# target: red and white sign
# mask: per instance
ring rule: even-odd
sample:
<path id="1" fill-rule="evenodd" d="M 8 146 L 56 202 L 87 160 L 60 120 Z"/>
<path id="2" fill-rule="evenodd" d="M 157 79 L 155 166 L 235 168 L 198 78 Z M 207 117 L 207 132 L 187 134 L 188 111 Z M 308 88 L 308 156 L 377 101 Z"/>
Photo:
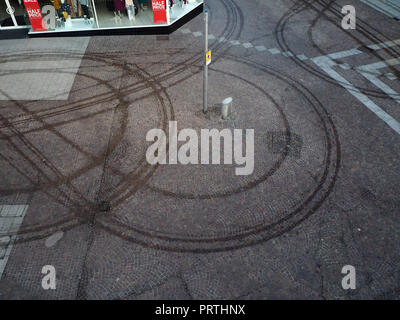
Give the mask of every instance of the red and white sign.
<path id="1" fill-rule="evenodd" d="M 43 19 L 42 15 L 38 2 L 38 0 L 24 0 L 25 7 L 29 17 L 32 27 L 34 31 L 45 31 L 46 29 Z"/>
<path id="2" fill-rule="evenodd" d="M 167 21 L 166 2 L 166 0 L 152 0 L 152 6 L 154 23 L 166 23 Z"/>

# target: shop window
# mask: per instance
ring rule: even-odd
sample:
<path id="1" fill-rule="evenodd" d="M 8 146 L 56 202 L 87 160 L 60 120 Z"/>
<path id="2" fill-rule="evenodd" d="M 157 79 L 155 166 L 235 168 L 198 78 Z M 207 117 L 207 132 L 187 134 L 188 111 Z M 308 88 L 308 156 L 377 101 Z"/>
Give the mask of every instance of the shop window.
<path id="1" fill-rule="evenodd" d="M 51 31 L 64 32 L 97 29 L 121 28 L 138 27 L 167 26 L 185 15 L 202 3 L 204 0 L 8 0 L 21 10 L 20 21 L 25 24 L 31 25 L 32 32 L 45 31 Z M 2 20 L 9 18 L 4 14 L 6 10 L 4 6 Z M 0 0 L 4 3 L 5 0 Z"/>

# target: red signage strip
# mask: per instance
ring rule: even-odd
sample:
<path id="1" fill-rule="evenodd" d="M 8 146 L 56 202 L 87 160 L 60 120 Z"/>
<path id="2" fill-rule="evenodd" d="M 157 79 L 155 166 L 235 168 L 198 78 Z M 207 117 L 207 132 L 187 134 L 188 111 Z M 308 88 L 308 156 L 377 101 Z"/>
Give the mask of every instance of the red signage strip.
<path id="1" fill-rule="evenodd" d="M 167 21 L 166 2 L 165 0 L 152 0 L 152 6 L 154 23 L 166 23 Z"/>
<path id="2" fill-rule="evenodd" d="M 46 30 L 43 19 L 42 15 L 38 2 L 38 0 L 23 0 L 25 5 L 26 10 L 28 14 L 32 27 L 34 31 L 44 31 Z"/>

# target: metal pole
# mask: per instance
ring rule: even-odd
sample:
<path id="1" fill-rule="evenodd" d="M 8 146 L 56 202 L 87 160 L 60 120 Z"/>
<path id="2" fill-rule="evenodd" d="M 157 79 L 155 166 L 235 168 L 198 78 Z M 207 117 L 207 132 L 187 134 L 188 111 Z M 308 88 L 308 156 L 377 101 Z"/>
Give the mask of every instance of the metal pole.
<path id="1" fill-rule="evenodd" d="M 5 0 L 5 1 L 7 8 L 6 10 L 11 16 L 14 26 L 18 26 L 14 13 L 14 11 L 15 11 L 13 7 L 12 8 L 9 2 L 9 0 Z M 7 10 L 8 8 L 8 12 Z"/>
<path id="2" fill-rule="evenodd" d="M 170 9 L 169 0 L 166 0 L 166 7 L 167 21 L 168 26 L 170 23 Z"/>
<path id="3" fill-rule="evenodd" d="M 203 113 L 207 113 L 208 109 L 207 101 L 208 87 L 208 68 L 206 60 L 206 55 L 208 51 L 208 10 L 207 8 L 204 12 L 205 28 L 205 41 L 204 60 L 203 83 Z"/>
<path id="4" fill-rule="evenodd" d="M 97 15 L 97 11 L 95 5 L 94 0 L 92 0 L 92 5 L 94 13 L 96 23 L 97 27 L 98 29 L 99 27 L 98 19 Z"/>

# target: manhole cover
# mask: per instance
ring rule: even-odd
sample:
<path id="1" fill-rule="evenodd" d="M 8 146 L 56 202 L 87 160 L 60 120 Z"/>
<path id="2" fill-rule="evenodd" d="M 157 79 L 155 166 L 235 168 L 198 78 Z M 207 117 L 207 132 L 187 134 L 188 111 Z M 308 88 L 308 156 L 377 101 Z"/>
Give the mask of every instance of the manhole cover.
<path id="1" fill-rule="evenodd" d="M 99 203 L 99 211 L 102 212 L 109 212 L 111 210 L 111 206 L 110 202 L 104 201 L 103 201 Z"/>

